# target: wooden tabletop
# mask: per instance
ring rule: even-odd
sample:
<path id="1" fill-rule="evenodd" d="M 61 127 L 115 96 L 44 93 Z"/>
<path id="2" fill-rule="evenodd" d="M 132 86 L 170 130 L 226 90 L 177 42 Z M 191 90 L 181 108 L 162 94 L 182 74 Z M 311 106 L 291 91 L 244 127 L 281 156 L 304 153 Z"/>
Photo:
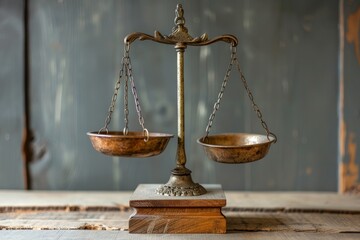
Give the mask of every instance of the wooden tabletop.
<path id="1" fill-rule="evenodd" d="M 228 204 L 222 209 L 227 221 L 227 234 L 217 235 L 199 234 L 195 235 L 143 234 L 131 234 L 127 233 L 128 225 L 128 219 L 133 210 L 129 206 L 130 192 L 65 192 L 33 191 L 29 192 L 21 191 L 0 191 L 0 231 L 0 239 L 74 239 L 78 240 L 85 239 L 205 239 L 209 240 L 216 239 L 270 239 L 360 239 L 360 195 L 341 195 L 334 193 L 286 192 L 225 192 Z"/>

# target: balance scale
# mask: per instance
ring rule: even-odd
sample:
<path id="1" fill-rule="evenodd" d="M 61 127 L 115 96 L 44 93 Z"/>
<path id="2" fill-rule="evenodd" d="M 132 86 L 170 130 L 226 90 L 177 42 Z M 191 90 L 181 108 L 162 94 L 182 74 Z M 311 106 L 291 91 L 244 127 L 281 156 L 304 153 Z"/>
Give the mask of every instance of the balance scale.
<path id="1" fill-rule="evenodd" d="M 271 144 L 276 142 L 277 138 L 269 129 L 258 106 L 255 102 L 244 75 L 241 70 L 237 55 L 236 48 L 238 41 L 234 35 L 222 35 L 209 39 L 206 33 L 196 38 L 190 36 L 185 26 L 184 11 L 181 4 L 178 4 L 175 11 L 176 16 L 174 21 L 175 25 L 170 35 L 166 36 L 155 30 L 154 36 L 137 32 L 127 35 L 124 40 L 124 54 L 121 64 L 121 68 L 104 126 L 99 131 L 87 133 L 95 150 L 107 155 L 123 157 L 132 157 L 139 158 L 155 156 L 163 152 L 173 135 L 164 133 L 154 133 L 145 128 L 138 95 L 135 85 L 130 57 L 130 46 L 136 40 L 150 40 L 157 43 L 173 45 L 177 53 L 177 112 L 178 122 L 176 166 L 171 172 L 170 180 L 165 185 L 147 184 L 141 184 L 137 187 L 130 200 L 129 206 L 135 209 L 129 220 L 129 233 L 226 233 L 226 220 L 220 209 L 226 205 L 226 199 L 220 184 L 201 185 L 193 182 L 190 170 L 185 167 L 186 161 L 184 125 L 184 53 L 187 46 L 204 46 L 220 41 L 230 44 L 230 61 L 217 99 L 205 130 L 206 134 L 196 141 L 203 147 L 206 154 L 210 159 L 222 163 L 234 164 L 252 162 L 263 158 L 267 153 Z M 209 135 L 216 112 L 219 108 L 231 71 L 234 65 L 240 74 L 240 78 L 260 122 L 267 135 L 241 133 L 230 133 L 214 135 Z M 108 127 L 111 121 L 111 117 L 114 110 L 122 79 L 124 83 L 124 116 L 125 126 L 123 131 L 109 131 Z M 139 123 L 142 128 L 142 132 L 131 132 L 128 128 L 128 97 L 129 87 L 134 98 Z"/>

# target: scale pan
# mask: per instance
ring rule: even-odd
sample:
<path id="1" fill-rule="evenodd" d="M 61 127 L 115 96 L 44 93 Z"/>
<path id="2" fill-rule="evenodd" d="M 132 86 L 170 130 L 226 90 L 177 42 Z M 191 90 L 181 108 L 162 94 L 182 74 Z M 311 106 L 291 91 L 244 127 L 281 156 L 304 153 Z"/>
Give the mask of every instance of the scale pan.
<path id="1" fill-rule="evenodd" d="M 155 156 L 163 152 L 167 145 L 170 139 L 174 136 L 170 134 L 156 133 L 149 133 L 148 141 L 145 142 L 146 137 L 143 132 L 129 132 L 125 135 L 121 132 L 110 131 L 107 133 L 89 132 L 87 133 L 93 146 L 95 150 L 107 155 L 125 157 L 134 157 L 138 158 Z"/>
<path id="2" fill-rule="evenodd" d="M 269 138 L 265 135 L 252 134 L 244 133 L 228 133 L 226 134 L 212 135 L 205 138 L 200 138 L 196 141 L 204 147 L 205 152 L 209 158 L 215 161 L 223 163 L 245 163 L 254 161 L 262 159 L 267 153 L 271 145 L 275 140 L 274 136 L 269 136 Z"/>

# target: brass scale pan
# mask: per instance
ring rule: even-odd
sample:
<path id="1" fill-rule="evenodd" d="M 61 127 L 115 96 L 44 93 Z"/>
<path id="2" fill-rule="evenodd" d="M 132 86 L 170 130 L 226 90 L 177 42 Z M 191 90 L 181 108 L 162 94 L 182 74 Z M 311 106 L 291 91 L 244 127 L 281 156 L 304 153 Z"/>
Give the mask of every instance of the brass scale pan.
<path id="1" fill-rule="evenodd" d="M 197 142 L 202 145 L 207 156 L 214 161 L 224 163 L 246 163 L 262 159 L 267 154 L 271 144 L 275 141 L 275 137 L 265 135 L 242 133 L 225 133 L 227 134 L 210 135 L 207 137 L 198 138 Z M 87 133 L 95 150 L 107 155 L 123 157 L 132 157 L 141 158 L 155 156 L 163 152 L 165 149 L 169 141 L 173 136 L 172 134 L 158 133 L 149 133 L 148 141 L 144 141 L 144 136 L 143 132 L 130 132 L 126 135 L 121 132 L 110 132 L 106 133 L 90 132 Z"/>

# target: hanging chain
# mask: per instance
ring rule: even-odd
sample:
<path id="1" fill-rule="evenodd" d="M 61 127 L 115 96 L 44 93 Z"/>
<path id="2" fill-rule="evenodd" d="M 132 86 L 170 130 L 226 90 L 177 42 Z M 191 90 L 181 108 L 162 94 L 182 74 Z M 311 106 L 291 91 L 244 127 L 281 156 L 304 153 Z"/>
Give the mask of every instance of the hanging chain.
<path id="1" fill-rule="evenodd" d="M 125 63 L 125 55 L 122 59 L 121 64 L 121 68 L 119 73 L 119 77 L 115 85 L 115 88 L 114 93 L 112 97 L 110 106 L 108 110 L 108 114 L 105 120 L 105 124 L 98 132 L 99 134 L 103 131 L 109 132 L 108 127 L 111 121 L 112 114 L 115 108 L 115 105 L 120 87 L 121 83 L 121 79 L 123 75 Z"/>
<path id="2" fill-rule="evenodd" d="M 128 48 L 127 46 L 125 55 L 126 53 L 125 67 L 126 75 L 130 81 L 131 85 L 131 87 L 135 103 L 136 110 L 138 115 L 139 124 L 140 124 L 144 133 L 145 137 L 144 141 L 147 142 L 149 139 L 149 131 L 145 128 L 144 123 L 144 119 L 142 115 L 140 104 L 136 88 L 133 77 L 132 72 L 132 66 L 129 54 L 129 46 Z M 125 121 L 126 122 L 129 120 L 127 119 Z M 127 118 L 127 115 L 125 115 L 126 117 Z M 126 44 L 129 45 L 129 43 Z"/>
<path id="3" fill-rule="evenodd" d="M 216 113 L 220 106 L 220 103 L 222 99 L 227 83 L 229 79 L 230 75 L 234 62 L 236 58 L 236 47 L 231 47 L 231 59 L 227 69 L 226 72 L 225 76 L 222 83 L 220 91 L 218 95 L 218 98 L 214 105 L 213 110 L 213 111 L 210 116 L 208 122 L 206 129 L 206 134 L 205 139 L 209 135 Z"/>
<path id="4" fill-rule="evenodd" d="M 265 121 L 263 120 L 263 116 L 257 104 L 255 103 L 253 95 L 248 85 L 244 75 L 241 69 L 240 64 L 237 58 L 234 60 L 236 61 L 236 65 L 242 81 L 245 89 L 250 100 L 252 104 L 253 109 L 256 113 L 258 118 L 259 119 L 264 130 L 266 131 L 268 140 L 270 141 L 270 136 L 274 137 L 274 142 L 275 144 L 277 142 L 277 138 L 275 134 L 270 131 Z"/>
<path id="5" fill-rule="evenodd" d="M 128 78 L 129 80 L 128 72 L 129 71 L 125 70 L 125 79 L 124 96 L 124 120 L 125 126 L 123 130 L 123 135 L 127 135 L 128 133 L 128 116 L 129 112 L 128 107 Z"/>
<path id="6" fill-rule="evenodd" d="M 232 69 L 233 64 L 236 63 L 237 68 L 239 73 L 245 89 L 250 100 L 252 104 L 253 109 L 256 113 L 259 120 L 260 120 L 261 124 L 265 131 L 266 131 L 268 140 L 270 141 L 270 136 L 274 137 L 274 142 L 276 142 L 277 138 L 275 134 L 270 131 L 266 123 L 263 119 L 262 113 L 261 113 L 260 109 L 256 103 L 255 103 L 253 95 L 248 85 L 244 75 L 242 71 L 241 72 L 240 64 L 238 60 L 236 55 L 237 51 L 235 46 L 230 46 L 231 52 L 231 60 L 225 75 L 216 103 L 214 104 L 214 108 L 212 114 L 210 115 L 208 124 L 206 128 L 206 134 L 205 138 L 208 137 L 216 112 L 219 108 L 222 97 Z"/>
<path id="7" fill-rule="evenodd" d="M 124 49 L 124 55 L 121 62 L 121 68 L 118 79 L 115 85 L 114 93 L 112 97 L 110 106 L 108 112 L 108 114 L 105 120 L 105 125 L 98 132 L 99 134 L 103 131 L 109 132 L 108 125 L 110 124 L 113 111 L 114 111 L 117 98 L 121 83 L 121 79 L 125 70 L 125 76 L 124 99 L 124 116 L 125 126 L 123 130 L 123 134 L 126 135 L 128 134 L 128 116 L 129 112 L 128 107 L 128 81 L 130 80 L 132 92 L 134 97 L 137 114 L 138 114 L 139 122 L 143 130 L 145 136 L 144 140 L 146 143 L 149 139 L 149 131 L 145 128 L 144 123 L 144 119 L 142 116 L 140 104 L 134 81 L 132 74 L 132 67 L 129 52 L 130 48 L 130 44 L 126 42 Z"/>

